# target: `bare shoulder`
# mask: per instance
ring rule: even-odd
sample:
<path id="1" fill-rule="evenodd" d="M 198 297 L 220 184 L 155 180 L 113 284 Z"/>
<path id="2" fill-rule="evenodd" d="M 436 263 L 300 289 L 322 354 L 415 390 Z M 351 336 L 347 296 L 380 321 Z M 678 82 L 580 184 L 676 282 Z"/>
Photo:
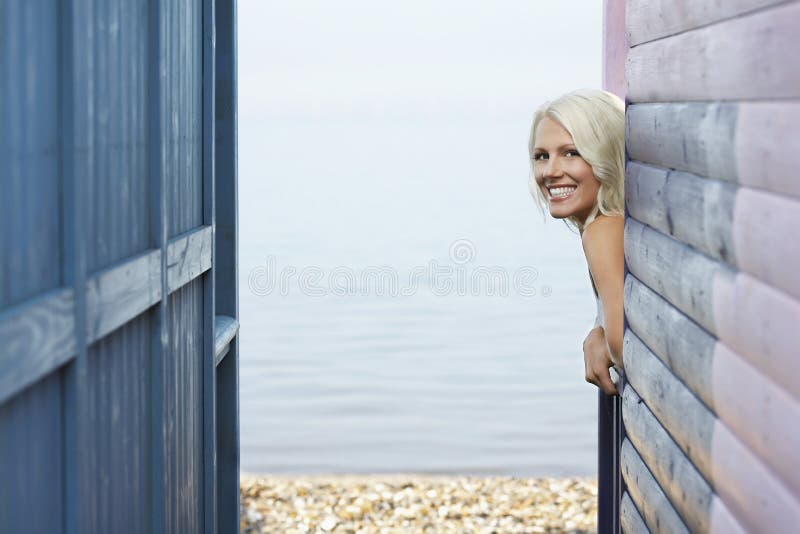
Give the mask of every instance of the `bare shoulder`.
<path id="1" fill-rule="evenodd" d="M 609 215 L 599 214 L 584 230 L 581 238 L 584 250 L 589 253 L 589 249 L 604 249 L 617 243 L 621 243 L 624 236 L 624 215 Z"/>

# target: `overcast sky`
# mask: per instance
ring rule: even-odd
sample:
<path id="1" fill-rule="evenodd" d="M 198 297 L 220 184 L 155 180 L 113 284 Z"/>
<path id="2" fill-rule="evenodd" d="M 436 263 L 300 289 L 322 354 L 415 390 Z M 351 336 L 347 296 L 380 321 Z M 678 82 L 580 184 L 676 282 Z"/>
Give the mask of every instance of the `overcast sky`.
<path id="1" fill-rule="evenodd" d="M 293 116 L 459 113 L 529 114 L 543 100 L 578 87 L 600 87 L 602 6 L 601 0 L 498 0 L 494 1 L 416 0 L 389 2 L 358 0 L 315 0 L 273 1 L 239 0 L 239 106 L 242 122 L 276 115 Z"/>

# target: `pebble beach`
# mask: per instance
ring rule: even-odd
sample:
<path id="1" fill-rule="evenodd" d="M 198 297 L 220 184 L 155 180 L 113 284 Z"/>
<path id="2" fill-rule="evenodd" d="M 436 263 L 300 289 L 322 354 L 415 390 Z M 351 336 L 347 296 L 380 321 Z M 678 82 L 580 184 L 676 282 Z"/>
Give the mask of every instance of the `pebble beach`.
<path id="1" fill-rule="evenodd" d="M 596 533 L 596 516 L 597 482 L 590 478 L 539 478 L 397 475 L 285 476 L 264 476 L 241 475 L 241 532 L 246 533 L 279 533 L 283 534 L 334 533 L 352 534 L 459 533 L 501 534 L 506 533 Z"/>

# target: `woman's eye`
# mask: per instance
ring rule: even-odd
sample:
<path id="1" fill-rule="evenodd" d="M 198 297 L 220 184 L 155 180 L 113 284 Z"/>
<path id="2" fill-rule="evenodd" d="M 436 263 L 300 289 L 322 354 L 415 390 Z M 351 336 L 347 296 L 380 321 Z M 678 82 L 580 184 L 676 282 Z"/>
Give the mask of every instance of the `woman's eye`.
<path id="1" fill-rule="evenodd" d="M 580 157 L 580 154 L 575 150 L 570 150 L 566 152 L 566 155 Z"/>
<path id="2" fill-rule="evenodd" d="M 537 161 L 542 161 L 546 159 L 547 159 L 547 155 L 544 153 L 539 153 L 534 155 L 534 160 Z"/>

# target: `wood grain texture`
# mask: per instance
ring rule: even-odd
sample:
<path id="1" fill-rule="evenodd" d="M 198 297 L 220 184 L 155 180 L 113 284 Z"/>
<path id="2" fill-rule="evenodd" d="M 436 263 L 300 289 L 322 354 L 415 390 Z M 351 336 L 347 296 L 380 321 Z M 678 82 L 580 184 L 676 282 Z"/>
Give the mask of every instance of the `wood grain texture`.
<path id="1" fill-rule="evenodd" d="M 661 534 L 689 534 L 689 531 L 669 500 L 628 439 L 624 439 L 621 449 L 621 470 L 626 486 L 627 492 L 635 505 L 634 510 L 642 522 L 647 524 L 643 531 Z"/>
<path id="2" fill-rule="evenodd" d="M 700 326 L 629 273 L 626 277 L 624 292 L 625 314 L 628 328 L 634 333 L 709 407 L 714 408 L 713 385 L 713 353 L 717 340 Z"/>
<path id="3" fill-rule="evenodd" d="M 227 351 L 230 343 L 237 334 L 239 329 L 239 322 L 235 319 L 231 317 L 218 315 L 215 319 L 216 327 L 215 325 L 216 337 L 214 347 L 215 356 L 219 356 L 223 351 Z M 218 365 L 219 361 L 216 362 Z"/>
<path id="4" fill-rule="evenodd" d="M 715 421 L 715 415 L 678 379 L 669 370 L 631 331 L 627 330 L 625 336 L 625 349 L 630 356 L 625 366 L 626 378 L 659 421 L 688 458 L 707 480 L 711 480 L 711 444 Z"/>
<path id="5" fill-rule="evenodd" d="M 775 475 L 746 448 L 735 437 L 725 425 L 716 425 L 712 446 L 712 478 L 721 498 L 749 531 L 759 531 L 766 528 L 771 532 L 792 532 L 800 522 L 800 503 L 797 496 L 775 479 Z"/>
<path id="6" fill-rule="evenodd" d="M 772 381 L 800 400 L 800 383 L 796 378 L 800 373 L 800 360 L 797 356 L 797 348 L 800 344 L 800 302 L 773 288 L 745 273 L 738 272 L 733 278 L 718 277 L 713 282 L 714 325 L 708 330 L 728 347 L 743 357 Z"/>
<path id="7" fill-rule="evenodd" d="M 749 188 L 783 194 L 800 199 L 800 182 L 794 179 L 794 169 L 800 168 L 800 102 L 793 100 L 763 102 L 736 102 L 641 104 L 628 106 L 626 114 L 626 144 L 630 159 L 660 167 L 683 171 L 702 176 L 736 183 Z"/>
<path id="8" fill-rule="evenodd" d="M 629 106 L 626 111 L 626 147 L 631 160 L 671 169 L 680 170 L 710 178 L 735 182 L 738 178 L 735 149 L 736 129 L 740 104 L 719 102 L 707 103 L 686 103 L 638 104 Z"/>
<path id="9" fill-rule="evenodd" d="M 796 45 L 796 29 L 800 23 L 800 3 L 793 2 L 755 13 L 634 47 L 629 51 L 626 68 L 629 101 L 634 102 L 704 101 L 713 100 L 756 100 L 768 98 L 800 98 L 800 66 L 793 55 Z"/>
<path id="10" fill-rule="evenodd" d="M 710 180 L 689 174 L 629 162 L 626 171 L 626 206 L 631 217 L 690 246 L 715 259 L 737 267 L 737 250 L 734 246 L 734 211 L 739 189 L 733 185 L 716 180 Z M 758 220 L 747 221 L 758 225 L 759 229 L 765 230 Z"/>
<path id="11" fill-rule="evenodd" d="M 0 379 L 0 406 L 4 403 L 73 357 L 77 349 L 74 316 L 74 293 L 71 288 L 61 288 L 6 310 L 0 316 Z"/>
<path id="12" fill-rule="evenodd" d="M 87 335 L 90 341 L 95 341 L 131 320 L 161 299 L 160 279 L 161 275 L 161 251 L 153 250 L 127 260 L 121 264 L 97 273 L 88 280 L 86 286 L 87 318 Z"/>
<path id="13" fill-rule="evenodd" d="M 748 273 L 767 284 L 800 300 L 800 278 L 796 274 L 796 265 L 800 265 L 800 240 L 787 239 L 781 229 L 789 228 L 800 219 L 800 201 L 772 193 L 741 187 L 680 172 L 671 171 L 630 162 L 626 172 L 626 204 L 631 217 L 688 245 L 708 256 Z"/>
<path id="14" fill-rule="evenodd" d="M 625 492 L 622 497 L 620 507 L 620 524 L 622 532 L 626 534 L 649 534 L 647 527 L 627 492 Z"/>
<path id="15" fill-rule="evenodd" d="M 0 187 L 0 310 L 57 288 L 63 284 L 60 208 L 61 197 L 59 99 L 60 34 L 59 29 L 60 3 L 53 0 L 4 0 L 0 5 L 0 113 L 3 122 L 0 128 Z"/>
<path id="16" fill-rule="evenodd" d="M 167 272 L 169 292 L 171 293 L 182 287 L 206 271 L 211 268 L 213 235 L 212 226 L 201 226 L 170 240 L 167 250 Z"/>
<path id="17" fill-rule="evenodd" d="M 149 520 L 149 397 L 150 323 L 154 314 L 145 313 L 89 346 L 87 392 L 92 429 L 87 441 L 88 484 L 90 491 L 84 502 L 85 532 L 103 533 L 148 532 Z"/>
<path id="18" fill-rule="evenodd" d="M 670 500 L 686 526 L 692 532 L 708 532 L 710 527 L 710 509 L 714 495 L 712 489 L 688 458 L 684 454 L 630 385 L 625 386 L 622 396 L 623 407 L 622 412 L 627 436 L 658 483 Z"/>
<path id="19" fill-rule="evenodd" d="M 627 4 L 627 31 L 630 44 L 632 46 L 689 30 L 748 13 L 770 5 L 782 3 L 781 0 L 636 0 L 629 0 Z"/>
<path id="20" fill-rule="evenodd" d="M 631 218 L 627 218 L 625 226 L 625 257 L 629 271 L 639 280 L 658 293 L 709 332 L 715 332 L 714 301 L 713 291 L 715 280 L 722 280 L 729 284 L 733 283 L 735 272 L 730 266 L 712 259 L 700 253 L 691 247 Z"/>
<path id="21" fill-rule="evenodd" d="M 768 285 L 785 293 L 800 302 L 800 277 L 797 270 L 800 265 L 800 240 L 789 235 L 793 227 L 800 219 L 800 199 L 792 199 L 776 194 L 744 188 L 738 188 L 734 213 L 733 239 L 737 258 L 737 267 Z"/>
<path id="22" fill-rule="evenodd" d="M 216 409 L 217 402 L 216 355 L 216 318 L 215 289 L 216 269 L 210 269 L 203 277 L 203 355 L 202 359 L 203 375 L 203 454 L 204 516 L 203 527 L 206 534 L 216 534 L 218 514 L 216 444 L 217 432 Z M 212 230 L 209 239 L 209 263 L 214 262 L 215 193 L 215 87 L 216 83 L 215 66 L 216 61 L 215 40 L 215 0 L 202 0 L 202 76 L 203 82 L 202 91 L 202 222 Z"/>
<path id="23" fill-rule="evenodd" d="M 629 329 L 740 439 L 757 455 L 796 493 L 800 496 L 800 471 L 786 468 L 796 461 L 796 453 L 800 448 L 800 433 L 795 425 L 787 425 L 785 421 L 800 420 L 800 404 L 788 392 L 741 356 L 711 336 L 654 292 L 639 282 L 630 273 L 626 279 L 625 294 L 626 317 Z M 628 348 L 633 359 L 636 351 Z"/>
<path id="24" fill-rule="evenodd" d="M 628 217 L 626 221 L 625 250 L 628 269 L 638 279 L 703 328 L 749 361 L 771 379 L 796 397 L 800 399 L 800 384 L 792 378 L 800 375 L 800 359 L 795 357 L 800 341 L 800 302 L 745 273 L 735 271 L 725 264 L 715 261 L 684 244 Z"/>
<path id="25" fill-rule="evenodd" d="M 746 360 L 721 343 L 717 343 L 713 352 L 712 392 L 716 414 L 727 427 L 734 434 L 776 474 L 796 496 L 800 497 L 800 470 L 796 469 L 800 444 L 800 427 L 787 422 L 800 420 L 800 402 L 771 380 Z"/>
<path id="26" fill-rule="evenodd" d="M 0 406 L 0 485 L 0 532 L 7 533 L 44 534 L 63 533 L 64 505 L 63 500 L 64 480 L 60 473 L 64 471 L 62 401 L 63 397 L 62 374 L 55 373 L 47 376 Z M 44 502 L 48 503 L 48 510 L 44 511 L 40 505 Z"/>
<path id="27" fill-rule="evenodd" d="M 765 465 L 740 438 L 735 435 L 675 377 L 661 361 L 629 330 L 626 334 L 626 349 L 630 357 L 626 366 L 626 377 L 652 413 L 678 446 L 728 506 L 752 529 L 761 525 L 790 525 L 800 521 L 800 505 L 778 476 Z M 780 439 L 785 436 L 777 435 L 773 439 Z"/>
<path id="28" fill-rule="evenodd" d="M 215 4 L 216 14 L 215 117 L 215 166 L 216 170 L 215 199 L 215 240 L 214 263 L 216 292 L 215 297 L 215 313 L 239 319 L 238 280 L 238 136 L 237 0 L 217 0 Z M 239 496 L 240 447 L 239 443 L 239 398 L 238 335 L 232 339 L 228 354 L 217 366 L 217 423 L 218 507 L 217 528 L 219 532 L 233 532 L 238 529 L 240 513 Z"/>

